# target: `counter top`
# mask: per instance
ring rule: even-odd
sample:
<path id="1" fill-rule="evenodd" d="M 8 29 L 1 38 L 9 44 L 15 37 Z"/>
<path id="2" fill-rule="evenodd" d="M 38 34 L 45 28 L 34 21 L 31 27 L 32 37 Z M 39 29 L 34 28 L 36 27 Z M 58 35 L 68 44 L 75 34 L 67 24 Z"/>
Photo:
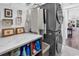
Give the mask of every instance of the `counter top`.
<path id="1" fill-rule="evenodd" d="M 7 37 L 0 38 L 0 55 L 1 55 L 8 52 L 21 46 L 31 42 L 38 39 L 39 38 L 43 37 L 42 36 L 37 34 L 29 33 L 25 33 L 23 34 L 19 34 Z"/>

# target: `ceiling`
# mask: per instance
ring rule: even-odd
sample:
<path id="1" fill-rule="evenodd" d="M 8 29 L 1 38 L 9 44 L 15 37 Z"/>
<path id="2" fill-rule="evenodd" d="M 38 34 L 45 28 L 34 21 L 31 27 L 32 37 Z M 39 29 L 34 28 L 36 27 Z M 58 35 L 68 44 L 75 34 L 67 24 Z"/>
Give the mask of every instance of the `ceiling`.
<path id="1" fill-rule="evenodd" d="M 61 3 L 61 4 L 63 8 L 71 6 L 79 5 L 79 3 Z"/>
<path id="2" fill-rule="evenodd" d="M 30 8 L 35 8 L 40 6 L 46 3 L 26 3 L 26 6 Z"/>
<path id="3" fill-rule="evenodd" d="M 46 3 L 26 3 L 26 6 L 29 8 L 35 8 L 40 6 Z M 78 5 L 79 3 L 61 3 L 61 5 L 63 8 L 71 6 Z"/>

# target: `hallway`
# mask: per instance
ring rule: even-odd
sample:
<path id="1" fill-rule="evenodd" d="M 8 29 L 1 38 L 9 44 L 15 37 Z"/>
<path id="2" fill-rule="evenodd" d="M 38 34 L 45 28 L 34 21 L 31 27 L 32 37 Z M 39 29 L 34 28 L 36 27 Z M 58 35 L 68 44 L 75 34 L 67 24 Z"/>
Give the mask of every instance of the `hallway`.
<path id="1" fill-rule="evenodd" d="M 79 29 L 78 28 L 74 28 L 72 32 L 72 38 L 68 38 L 66 41 L 66 43 L 67 45 L 76 49 L 79 49 Z"/>

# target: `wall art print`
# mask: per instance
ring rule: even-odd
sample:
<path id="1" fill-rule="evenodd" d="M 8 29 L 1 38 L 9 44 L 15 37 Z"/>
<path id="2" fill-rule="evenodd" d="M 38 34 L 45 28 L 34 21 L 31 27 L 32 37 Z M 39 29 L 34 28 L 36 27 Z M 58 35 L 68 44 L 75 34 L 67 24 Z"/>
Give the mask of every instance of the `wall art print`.
<path id="1" fill-rule="evenodd" d="M 12 16 L 12 9 L 5 8 L 4 11 L 4 16 L 7 17 L 11 18 Z"/>
<path id="2" fill-rule="evenodd" d="M 13 25 L 13 19 L 2 19 L 2 26 L 4 27 L 8 27 Z"/>
<path id="3" fill-rule="evenodd" d="M 17 17 L 22 17 L 22 10 L 17 10 Z"/>
<path id="4" fill-rule="evenodd" d="M 2 37 L 5 37 L 10 36 L 15 34 L 14 29 L 15 28 L 5 28 L 7 29 L 2 29 Z"/>
<path id="5" fill-rule="evenodd" d="M 15 21 L 16 25 L 21 25 L 22 21 L 22 17 L 16 17 L 16 20 Z"/>

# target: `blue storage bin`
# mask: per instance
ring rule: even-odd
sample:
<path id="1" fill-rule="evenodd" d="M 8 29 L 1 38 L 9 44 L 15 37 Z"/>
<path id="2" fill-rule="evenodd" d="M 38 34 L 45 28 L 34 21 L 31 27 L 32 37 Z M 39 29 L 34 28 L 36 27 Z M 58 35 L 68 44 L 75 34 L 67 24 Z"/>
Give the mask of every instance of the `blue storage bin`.
<path id="1" fill-rule="evenodd" d="M 30 44 L 27 44 L 23 46 L 20 48 L 20 56 L 30 56 L 31 55 L 31 51 Z"/>
<path id="2" fill-rule="evenodd" d="M 31 51 L 30 44 L 27 44 L 25 47 L 26 55 L 29 56 L 31 55 Z"/>
<path id="3" fill-rule="evenodd" d="M 35 47 L 36 51 L 39 51 L 41 49 L 41 45 L 40 40 L 36 40 L 35 43 Z"/>

